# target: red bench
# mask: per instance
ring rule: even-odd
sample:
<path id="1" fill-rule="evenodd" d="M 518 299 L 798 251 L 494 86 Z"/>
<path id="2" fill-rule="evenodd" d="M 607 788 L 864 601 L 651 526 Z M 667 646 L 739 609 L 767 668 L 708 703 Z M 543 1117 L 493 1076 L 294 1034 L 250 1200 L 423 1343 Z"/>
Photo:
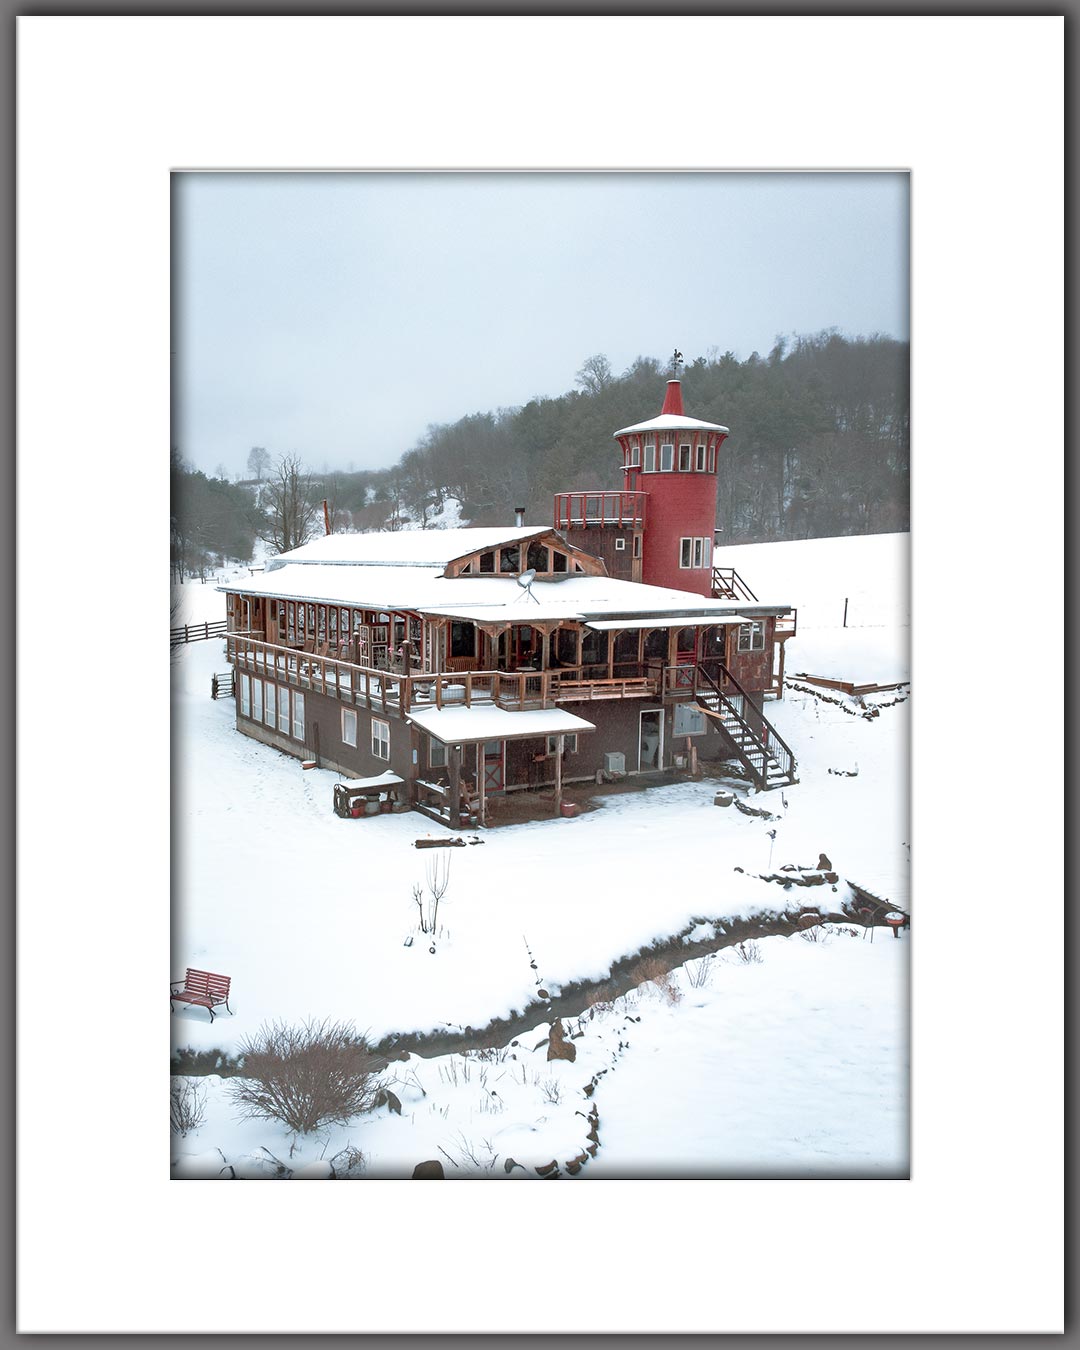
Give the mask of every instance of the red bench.
<path id="1" fill-rule="evenodd" d="M 187 968 L 184 980 L 171 982 L 171 1001 L 180 1001 L 207 1008 L 213 1021 L 215 1016 L 213 1008 L 224 1003 L 231 1016 L 231 1009 L 228 1002 L 231 981 L 231 977 L 191 968 Z M 182 986 L 178 991 L 177 984 Z"/>

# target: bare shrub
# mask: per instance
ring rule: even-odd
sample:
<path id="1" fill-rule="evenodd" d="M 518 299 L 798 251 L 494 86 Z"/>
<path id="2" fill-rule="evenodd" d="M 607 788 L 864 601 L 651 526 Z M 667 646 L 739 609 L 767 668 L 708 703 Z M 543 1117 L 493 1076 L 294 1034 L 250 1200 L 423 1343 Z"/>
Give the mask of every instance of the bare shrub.
<path id="1" fill-rule="evenodd" d="M 748 941 L 744 940 L 736 944 L 733 949 L 739 960 L 746 964 L 762 963 L 763 958 L 756 942 L 752 940 Z"/>
<path id="2" fill-rule="evenodd" d="M 474 1143 L 467 1140 L 463 1134 L 459 1133 L 455 1149 L 456 1157 L 438 1145 L 438 1149 L 454 1168 L 466 1172 L 479 1173 L 492 1171 L 499 1156 L 488 1139 Z"/>
<path id="3" fill-rule="evenodd" d="M 542 1093 L 545 1101 L 553 1105 L 559 1105 L 562 1099 L 562 1086 L 558 1080 L 554 1078 L 549 1078 L 541 1084 Z"/>
<path id="4" fill-rule="evenodd" d="M 586 1005 L 591 1012 L 603 1012 L 609 1010 L 618 995 L 616 988 L 611 983 L 603 983 L 589 989 L 586 994 Z"/>
<path id="5" fill-rule="evenodd" d="M 693 988 L 698 989 L 704 988 L 710 981 L 713 971 L 712 963 L 710 957 L 706 956 L 699 960 L 686 963 L 684 967 L 689 983 Z"/>
<path id="6" fill-rule="evenodd" d="M 671 972 L 660 959 L 654 956 L 648 956 L 639 961 L 633 971 L 634 977 L 641 983 L 651 983 L 662 995 L 669 1004 L 673 1006 L 680 1002 L 682 994 Z"/>
<path id="7" fill-rule="evenodd" d="M 335 1179 L 358 1179 L 366 1169 L 366 1159 L 362 1152 L 350 1144 L 346 1146 L 329 1159 Z"/>
<path id="8" fill-rule="evenodd" d="M 171 1128 L 173 1132 L 183 1136 L 198 1129 L 205 1121 L 206 1109 L 205 1094 L 198 1084 L 187 1078 L 174 1077 L 171 1082 Z"/>
<path id="9" fill-rule="evenodd" d="M 799 936 L 808 942 L 817 943 L 824 945 L 826 941 L 826 933 L 820 921 L 819 922 L 801 928 L 799 932 Z"/>
<path id="10" fill-rule="evenodd" d="M 309 1134 L 325 1123 L 346 1123 L 372 1108 L 383 1083 L 378 1063 L 365 1037 L 350 1024 L 326 1019 L 293 1026 L 278 1022 L 262 1025 L 256 1033 L 239 1044 L 243 1076 L 229 1081 L 230 1094 L 242 1117 L 276 1120 L 297 1134 Z"/>

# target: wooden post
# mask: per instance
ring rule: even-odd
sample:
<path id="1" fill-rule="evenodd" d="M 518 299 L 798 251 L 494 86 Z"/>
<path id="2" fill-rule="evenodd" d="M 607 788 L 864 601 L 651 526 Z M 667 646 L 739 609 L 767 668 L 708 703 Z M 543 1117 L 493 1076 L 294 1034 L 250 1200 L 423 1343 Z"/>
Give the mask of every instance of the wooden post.
<path id="1" fill-rule="evenodd" d="M 556 739 L 555 791 L 554 797 L 555 803 L 555 812 L 557 816 L 561 813 L 562 799 L 562 764 L 565 734 L 559 733 Z"/>
<path id="2" fill-rule="evenodd" d="M 484 758 L 484 749 L 482 741 L 476 744 L 476 776 L 479 804 L 479 823 L 481 827 L 486 828 L 486 778 Z"/>
<path id="3" fill-rule="evenodd" d="M 607 678 L 610 680 L 614 678 L 613 671 L 613 666 L 615 635 L 615 630 L 609 630 L 607 637 L 608 641 L 607 648 Z"/>
<path id="4" fill-rule="evenodd" d="M 450 827 L 456 830 L 460 828 L 461 801 L 460 782 L 460 759 L 461 751 L 458 745 L 450 744 L 448 748 L 447 762 L 449 782 L 448 788 L 449 820 Z"/>

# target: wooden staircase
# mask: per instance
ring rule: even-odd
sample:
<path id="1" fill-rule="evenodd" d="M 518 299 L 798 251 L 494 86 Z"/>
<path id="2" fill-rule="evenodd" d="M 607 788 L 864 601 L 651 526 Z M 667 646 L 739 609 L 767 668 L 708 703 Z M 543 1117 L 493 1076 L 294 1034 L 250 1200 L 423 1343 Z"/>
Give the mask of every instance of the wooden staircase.
<path id="1" fill-rule="evenodd" d="M 720 726 L 733 746 L 737 757 L 760 791 L 797 783 L 795 757 L 790 748 L 727 668 L 721 662 L 699 663 L 695 672 L 694 689 L 695 699 L 706 715 Z"/>

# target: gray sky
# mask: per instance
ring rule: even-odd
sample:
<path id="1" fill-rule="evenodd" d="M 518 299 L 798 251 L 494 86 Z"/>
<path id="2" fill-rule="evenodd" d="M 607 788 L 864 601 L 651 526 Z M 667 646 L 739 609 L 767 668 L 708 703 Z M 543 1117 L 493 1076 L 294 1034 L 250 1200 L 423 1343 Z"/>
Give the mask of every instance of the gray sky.
<path id="1" fill-rule="evenodd" d="M 666 358 L 677 345 L 689 361 L 712 350 L 767 354 L 777 336 L 836 328 L 848 335 L 908 336 L 908 178 L 902 174 L 185 174 L 174 177 L 174 444 L 200 469 L 241 471 L 254 444 L 277 454 L 298 451 L 310 468 L 385 468 L 416 443 L 428 425 L 568 391 L 586 357 L 603 351 L 619 374 L 640 354 Z"/>

